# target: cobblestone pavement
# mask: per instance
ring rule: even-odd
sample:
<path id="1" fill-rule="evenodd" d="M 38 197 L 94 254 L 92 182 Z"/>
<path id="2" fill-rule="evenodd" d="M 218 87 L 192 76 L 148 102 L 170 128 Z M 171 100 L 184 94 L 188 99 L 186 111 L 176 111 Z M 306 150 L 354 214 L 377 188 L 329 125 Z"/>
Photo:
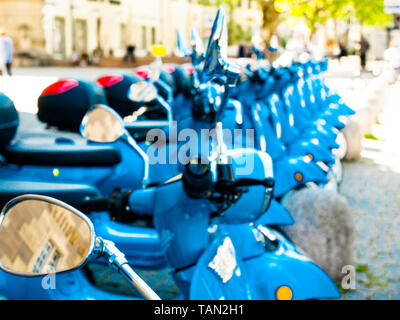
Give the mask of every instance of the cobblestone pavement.
<path id="1" fill-rule="evenodd" d="M 347 199 L 354 212 L 354 216 L 356 227 L 356 234 L 354 260 L 354 265 L 356 269 L 356 289 L 347 291 L 342 299 L 400 299 L 400 206 L 400 199 L 398 195 L 400 191 L 400 128 L 399 124 L 400 114 L 400 84 L 398 83 L 381 92 L 381 96 L 377 103 L 382 103 L 384 109 L 373 129 L 372 134 L 363 141 L 362 159 L 360 161 L 344 163 L 344 178 L 340 191 Z M 352 93 L 359 91 L 353 88 Z"/>

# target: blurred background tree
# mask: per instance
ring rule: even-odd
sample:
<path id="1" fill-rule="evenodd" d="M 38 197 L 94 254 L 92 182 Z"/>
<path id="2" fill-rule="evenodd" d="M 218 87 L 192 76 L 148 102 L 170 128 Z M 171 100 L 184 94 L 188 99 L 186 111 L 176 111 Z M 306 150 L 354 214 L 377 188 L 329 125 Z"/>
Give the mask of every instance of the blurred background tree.
<path id="1" fill-rule="evenodd" d="M 351 17 L 356 19 L 361 25 L 370 26 L 384 26 L 393 20 L 392 15 L 384 13 L 384 7 L 383 0 L 275 0 L 275 6 L 280 13 L 285 13 L 303 20 L 307 25 L 313 35 L 318 27 L 330 20 L 349 20 Z"/>
<path id="2" fill-rule="evenodd" d="M 266 42 L 269 43 L 271 36 L 277 34 L 279 24 L 286 19 L 293 17 L 303 21 L 309 29 L 311 38 L 315 33 L 319 27 L 323 27 L 330 19 L 334 24 L 334 42 L 338 43 L 339 39 L 336 30 L 336 25 L 339 20 L 344 21 L 349 25 L 354 21 L 358 22 L 361 27 L 368 26 L 378 26 L 382 27 L 390 25 L 393 21 L 393 15 L 384 13 L 384 7 L 383 0 L 255 0 L 259 5 L 263 15 L 262 28 Z M 230 44 L 250 41 L 252 35 L 247 31 L 242 29 L 240 25 L 236 24 L 233 18 L 233 12 L 235 8 L 241 2 L 238 0 L 199 0 L 199 4 L 217 6 L 221 5 L 225 6 L 228 10 L 230 17 L 228 24 L 229 36 Z M 347 33 L 343 36 L 347 38 Z"/>
<path id="3" fill-rule="evenodd" d="M 233 18 L 233 14 L 235 7 L 239 4 L 239 0 L 200 0 L 197 2 L 201 5 L 214 6 L 218 6 L 218 7 L 222 5 L 228 9 L 229 19 L 227 23 L 229 36 L 228 39 L 229 44 L 238 43 L 236 42 L 245 41 L 250 37 L 251 39 L 251 34 L 250 36 L 243 30 L 241 26 L 236 23 Z"/>
<path id="4" fill-rule="evenodd" d="M 262 27 L 265 33 L 266 38 L 266 42 L 269 43 L 270 39 L 272 36 L 277 34 L 277 29 L 279 25 L 281 13 L 277 9 L 276 4 L 276 0 L 256 0 L 260 6 L 263 14 L 263 23 Z"/>
<path id="5" fill-rule="evenodd" d="M 393 16 L 384 12 L 384 0 L 353 0 L 351 2 L 354 9 L 355 18 L 359 21 L 361 25 L 368 26 L 385 26 L 393 22 Z"/>

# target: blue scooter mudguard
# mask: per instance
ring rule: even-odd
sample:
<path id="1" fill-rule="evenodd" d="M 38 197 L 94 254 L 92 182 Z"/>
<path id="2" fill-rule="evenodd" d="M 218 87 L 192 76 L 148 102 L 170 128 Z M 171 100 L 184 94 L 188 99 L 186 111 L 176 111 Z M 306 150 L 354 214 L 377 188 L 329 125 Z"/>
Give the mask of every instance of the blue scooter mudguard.
<path id="1" fill-rule="evenodd" d="M 153 228 L 140 227 L 121 223 L 111 220 L 109 212 L 98 212 L 87 215 L 93 222 L 97 235 L 103 238 L 111 241 L 117 244 L 119 249 L 124 253 L 127 259 L 132 266 L 142 268 L 152 268 L 157 269 L 166 267 L 167 263 L 164 253 L 161 246 L 159 236 L 156 230 Z"/>
<path id="2" fill-rule="evenodd" d="M 272 199 L 269 209 L 257 220 L 257 224 L 272 226 L 281 225 L 279 226 L 288 225 L 292 225 L 294 224 L 294 220 L 290 214 L 279 202 L 274 199 Z"/>
<path id="3" fill-rule="evenodd" d="M 253 226 L 243 224 L 241 225 L 223 225 L 219 226 L 219 230 L 224 232 L 231 238 L 237 253 L 243 262 L 246 270 L 246 277 L 249 282 L 249 286 L 252 291 L 252 299 L 259 300 L 273 300 L 277 299 L 276 294 L 277 290 L 283 286 L 289 287 L 293 294 L 293 299 L 332 299 L 339 298 L 340 294 L 336 286 L 325 272 L 297 250 L 294 244 L 277 231 L 269 228 L 265 229 L 277 238 L 273 243 L 269 240 L 257 229 Z"/>
<path id="4" fill-rule="evenodd" d="M 245 259 L 244 263 L 247 271 L 247 275 L 253 295 L 253 299 L 258 300 L 277 300 L 277 290 L 283 286 L 290 288 L 293 300 L 326 299 L 337 299 L 341 297 L 339 290 L 329 276 L 318 266 L 309 259 L 296 250 L 295 246 L 277 232 L 272 231 L 279 241 L 279 245 L 276 250 L 271 252 L 265 251 L 265 253 L 253 258 Z"/>
<path id="5" fill-rule="evenodd" d="M 308 159 L 300 158 L 295 158 L 287 156 L 274 162 L 274 170 L 275 184 L 274 195 L 279 198 L 291 190 L 292 190 L 309 182 L 321 183 L 325 184 L 329 180 L 325 172 L 315 163 Z"/>
<path id="6" fill-rule="evenodd" d="M 344 115 L 348 116 L 352 115 L 356 113 L 353 109 L 349 107 L 337 93 L 335 93 L 325 85 L 324 86 L 328 96 L 327 99 L 328 102 L 335 105 L 335 108 L 339 109 L 341 114 Z"/>
<path id="7" fill-rule="evenodd" d="M 289 154 L 293 156 L 308 156 L 312 160 L 316 162 L 322 161 L 329 166 L 335 164 L 335 158 L 329 149 L 321 144 L 315 144 L 309 141 L 298 141 L 288 146 Z"/>
<path id="8" fill-rule="evenodd" d="M 340 119 L 340 117 L 343 115 L 337 115 L 337 112 L 335 112 L 331 109 L 329 108 L 320 114 L 320 118 L 325 120 L 327 123 L 336 128 L 339 130 L 341 130 L 345 127 L 345 123 L 343 123 Z"/>
<path id="9" fill-rule="evenodd" d="M 330 104 L 330 108 L 334 110 L 338 110 L 338 111 L 341 115 L 348 116 L 354 115 L 356 112 L 346 104 L 345 104 L 343 100 L 339 97 L 337 98 L 340 98 L 337 102 L 331 102 Z"/>
<path id="10" fill-rule="evenodd" d="M 338 143 L 336 142 L 337 136 L 336 134 L 326 131 L 320 124 L 316 123 L 315 122 L 315 127 L 313 127 L 309 130 L 302 132 L 301 137 L 304 140 L 308 140 L 317 139 L 320 144 L 330 149 L 336 149 L 340 147 Z"/>
<path id="11" fill-rule="evenodd" d="M 253 298 L 243 263 L 237 253 L 230 237 L 217 237 L 204 252 L 198 261 L 191 280 L 190 295 L 190 300 L 249 300 Z"/>
<path id="12" fill-rule="evenodd" d="M 137 298 L 107 292 L 92 285 L 86 278 L 80 270 L 43 277 L 25 277 L 13 275 L 0 270 L 0 294 L 6 298 L 12 300 L 137 300 Z"/>

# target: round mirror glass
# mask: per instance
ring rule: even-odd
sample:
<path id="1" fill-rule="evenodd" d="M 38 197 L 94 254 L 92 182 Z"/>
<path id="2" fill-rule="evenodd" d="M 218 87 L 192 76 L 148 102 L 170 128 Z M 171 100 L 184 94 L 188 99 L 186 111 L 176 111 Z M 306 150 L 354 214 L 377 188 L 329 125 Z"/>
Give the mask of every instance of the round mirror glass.
<path id="1" fill-rule="evenodd" d="M 158 91 L 154 85 L 150 83 L 145 81 L 141 81 L 136 83 L 131 86 L 128 92 L 128 97 L 131 101 L 139 103 L 148 103 L 152 102 L 156 99 L 158 95 Z"/>
<path id="2" fill-rule="evenodd" d="M 190 49 L 189 44 L 185 35 L 182 30 L 178 30 L 177 35 L 177 40 L 178 52 L 180 56 L 180 57 L 184 57 L 189 56 L 192 54 L 192 50 Z"/>
<path id="3" fill-rule="evenodd" d="M 203 42 L 200 36 L 196 27 L 192 27 L 191 32 L 191 44 L 193 49 L 196 53 L 199 56 L 203 55 L 205 50 Z"/>
<path id="4" fill-rule="evenodd" d="M 113 142 L 117 140 L 123 135 L 125 131 L 124 127 L 124 123 L 120 116 L 110 108 L 106 106 L 102 105 L 97 105 L 90 109 L 85 116 L 82 122 L 81 128 L 81 132 L 82 136 L 91 141 L 103 143 L 109 143 Z"/>
<path id="5" fill-rule="evenodd" d="M 16 201 L 7 206 L 0 219 L 1 223 L 0 228 L 0 265 L 5 271 L 26 276 L 38 276 L 52 273 L 69 271 L 82 265 L 87 259 L 93 249 L 93 229 L 88 221 L 77 213 L 61 205 L 48 200 L 31 199 L 27 198 L 26 200 Z"/>

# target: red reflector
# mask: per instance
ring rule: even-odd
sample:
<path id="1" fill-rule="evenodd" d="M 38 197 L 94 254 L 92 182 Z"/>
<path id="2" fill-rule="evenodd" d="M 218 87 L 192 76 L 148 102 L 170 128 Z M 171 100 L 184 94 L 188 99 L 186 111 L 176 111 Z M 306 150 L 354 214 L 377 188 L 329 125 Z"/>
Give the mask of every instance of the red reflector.
<path id="1" fill-rule="evenodd" d="M 166 72 L 171 74 L 175 72 L 176 70 L 177 69 L 173 66 L 163 66 L 163 70 Z"/>
<path id="2" fill-rule="evenodd" d="M 100 86 L 104 88 L 112 86 L 124 80 L 122 75 L 108 75 L 110 76 L 105 76 L 98 79 L 97 82 Z"/>
<path id="3" fill-rule="evenodd" d="M 75 87 L 79 86 L 79 82 L 75 80 L 69 79 L 67 80 L 61 80 L 56 82 L 45 88 L 43 92 L 42 91 L 42 96 L 60 94 L 70 90 Z"/>
<path id="4" fill-rule="evenodd" d="M 150 72 L 152 72 L 148 69 L 140 69 L 135 71 L 135 74 L 144 80 L 147 80 L 150 76 Z"/>
<path id="5" fill-rule="evenodd" d="M 192 66 L 185 66 L 185 71 L 189 74 L 193 74 L 195 70 L 196 69 Z"/>

